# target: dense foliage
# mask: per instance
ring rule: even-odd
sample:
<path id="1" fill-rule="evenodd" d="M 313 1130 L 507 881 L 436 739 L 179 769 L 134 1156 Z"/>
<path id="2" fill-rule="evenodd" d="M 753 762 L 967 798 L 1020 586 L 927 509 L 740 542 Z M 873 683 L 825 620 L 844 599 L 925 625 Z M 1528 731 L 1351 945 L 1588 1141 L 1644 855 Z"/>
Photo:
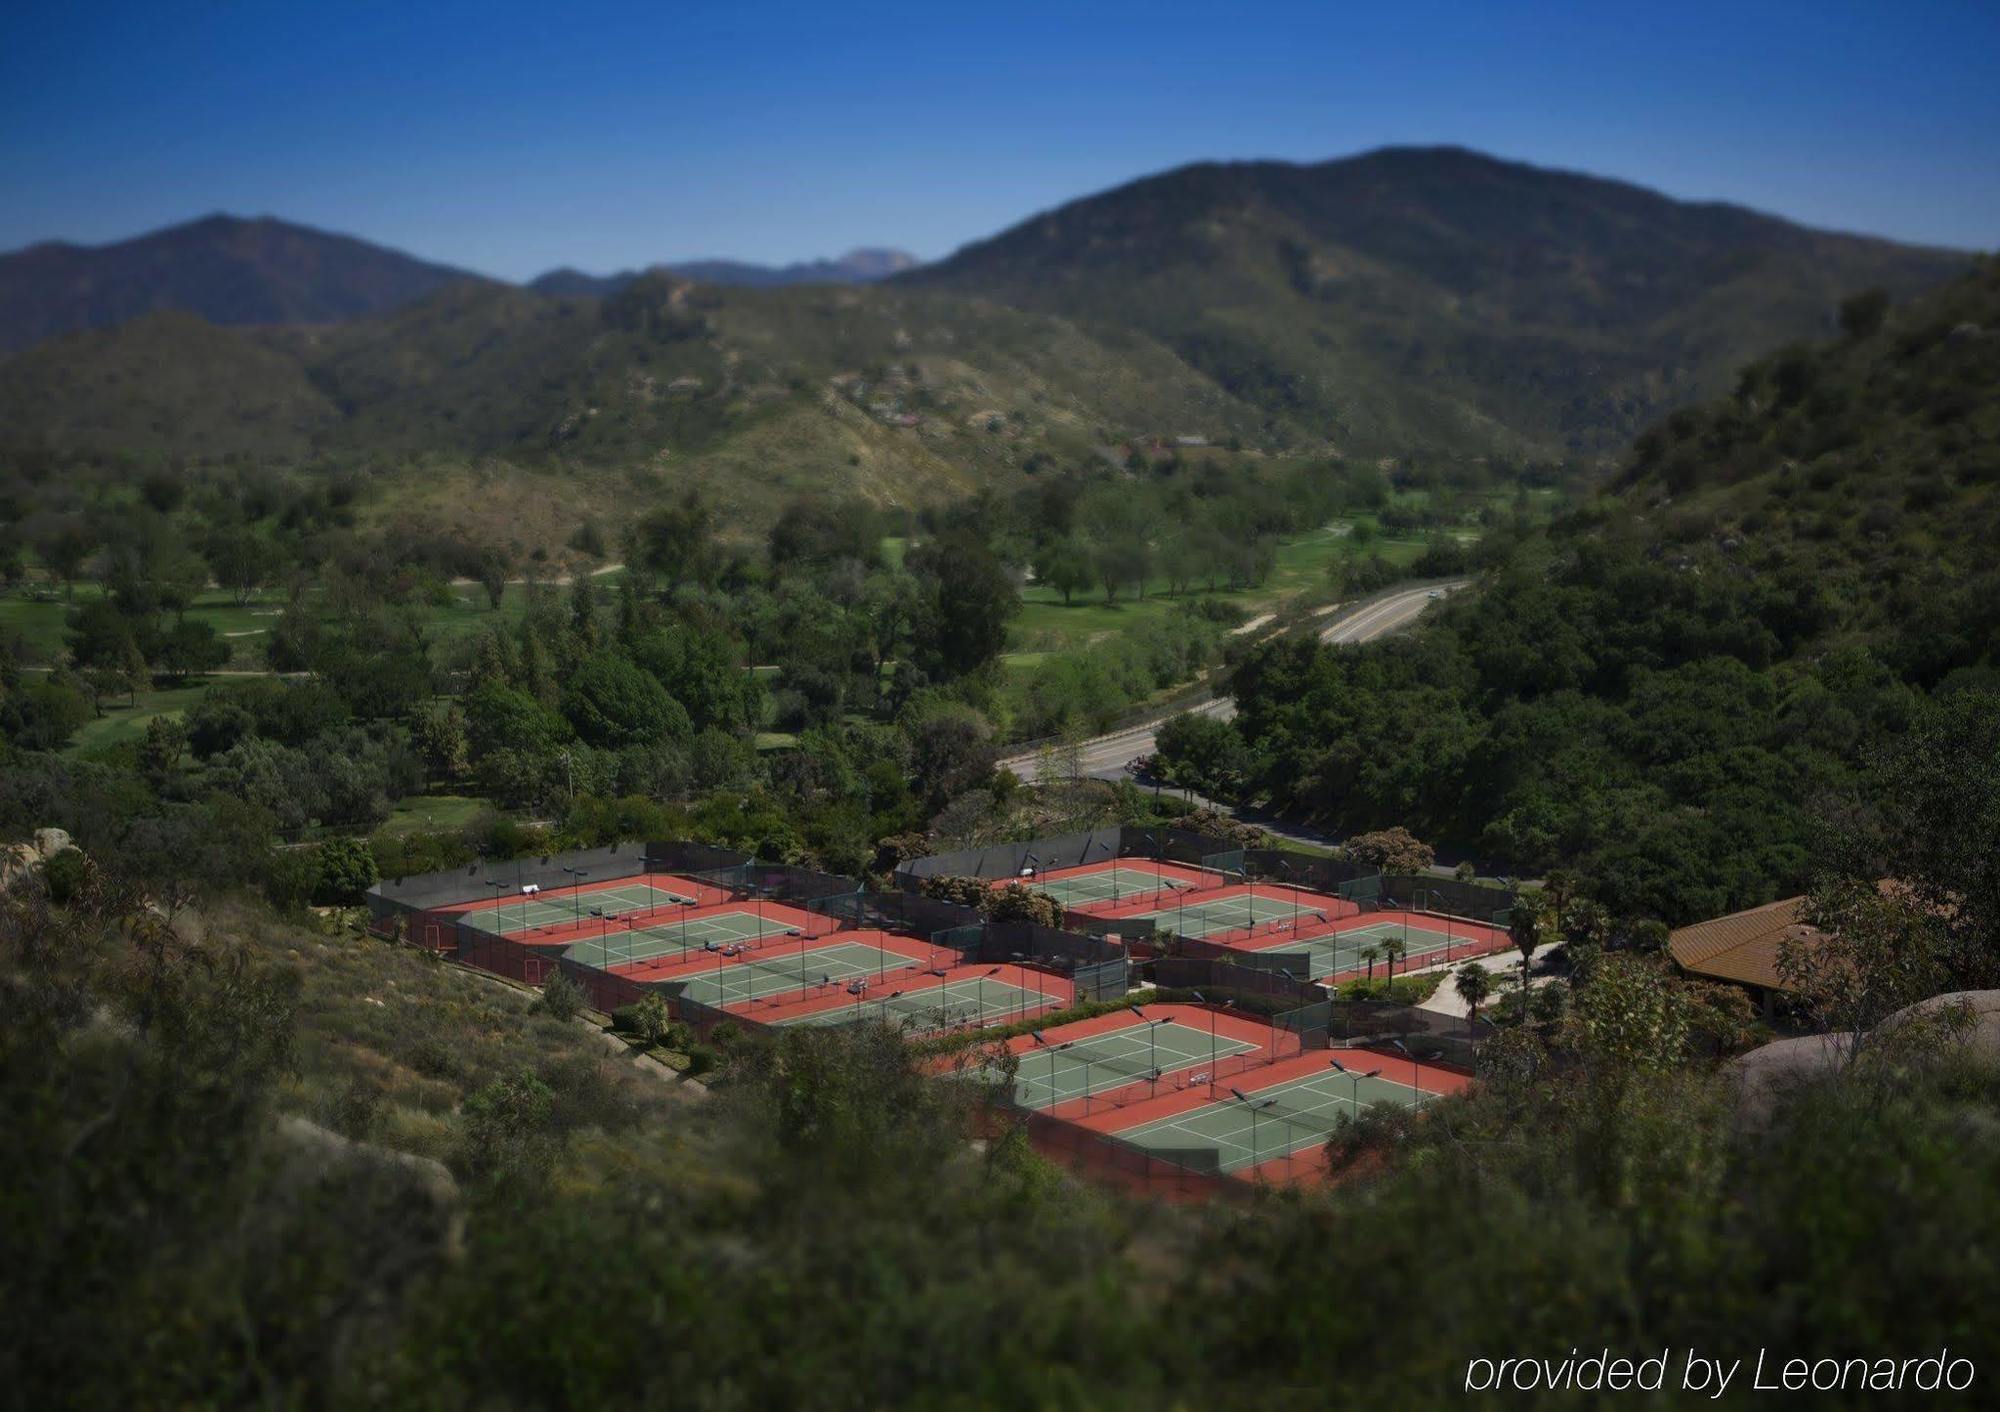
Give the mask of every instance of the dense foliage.
<path id="1" fill-rule="evenodd" d="M 1235 674 L 1237 749 L 1203 726 L 1164 737 L 1218 785 L 1238 776 L 1285 808 L 1348 830 L 1400 823 L 1526 873 L 1581 862 L 1600 895 L 1621 911 L 1684 922 L 1801 889 L 1813 866 L 1812 810 L 1850 788 L 1869 753 L 1925 715 L 1927 701 L 1993 682 L 2000 645 L 2000 501 L 1995 495 L 2000 413 L 1989 392 L 2000 378 L 2000 268 L 1992 264 L 1936 297 L 1887 316 L 1853 305 L 1847 336 L 1820 349 L 1790 349 L 1748 370 L 1731 400 L 1677 416 L 1641 441 L 1619 488 L 1548 530 L 1493 551 L 1478 592 L 1440 606 L 1417 634 L 1356 653 L 1287 641 L 1252 655 Z"/>

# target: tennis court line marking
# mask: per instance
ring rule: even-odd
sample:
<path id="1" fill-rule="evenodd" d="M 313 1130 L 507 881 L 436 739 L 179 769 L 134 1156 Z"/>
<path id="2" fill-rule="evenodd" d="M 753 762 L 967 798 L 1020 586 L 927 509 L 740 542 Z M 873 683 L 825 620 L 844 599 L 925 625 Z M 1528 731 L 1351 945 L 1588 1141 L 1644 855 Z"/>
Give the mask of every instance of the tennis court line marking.
<path id="1" fill-rule="evenodd" d="M 1231 1110 L 1249 1112 L 1242 1104 L 1227 1099 L 1115 1134 L 1121 1141 L 1136 1141 L 1155 1132 L 1174 1131 L 1218 1148 L 1231 1147 L 1261 1161 L 1295 1151 L 1331 1134 L 1336 1125 L 1329 1121 L 1322 1130 L 1320 1120 L 1351 1108 L 1358 1112 L 1370 1105 L 1367 1100 L 1357 1103 L 1351 1093 L 1323 1093 L 1319 1084 L 1348 1082 L 1340 1076 L 1313 1074 L 1265 1089 L 1250 1091 L 1247 1095 L 1252 1104 L 1293 1092 L 1306 1091 L 1322 1101 L 1253 1123 L 1245 1122 L 1216 1135 L 1188 1125 L 1201 1119 L 1217 1117 Z M 1282 1122 L 1292 1143 L 1282 1152 L 1266 1149 L 1260 1141 L 1255 1149 L 1237 1139 L 1261 1129 L 1265 1122 Z M 1380 1075 L 1369 1081 L 1420 1095 L 1422 1091 Z M 1295 1129 L 1305 1125 L 1308 1134 L 1300 1139 Z"/>

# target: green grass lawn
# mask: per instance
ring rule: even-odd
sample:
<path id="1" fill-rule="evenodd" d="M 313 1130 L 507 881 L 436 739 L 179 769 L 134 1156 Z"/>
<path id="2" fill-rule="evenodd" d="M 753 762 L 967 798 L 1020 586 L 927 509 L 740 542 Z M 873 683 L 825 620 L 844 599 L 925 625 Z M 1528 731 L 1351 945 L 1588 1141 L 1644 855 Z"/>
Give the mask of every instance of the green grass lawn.
<path id="1" fill-rule="evenodd" d="M 413 795 L 396 802 L 389 819 L 382 826 L 383 831 L 394 833 L 457 830 L 470 826 L 484 813 L 494 808 L 491 801 L 469 796 L 445 795 Z"/>
<path id="2" fill-rule="evenodd" d="M 1376 533 L 1366 544 L 1356 544 L 1353 520 L 1343 519 L 1280 543 L 1272 575 L 1262 585 L 1242 590 L 1194 590 L 1184 596 L 1171 595 L 1165 578 L 1150 580 L 1143 599 L 1126 593 L 1108 604 L 1100 590 L 1076 594 L 1068 604 L 1055 589 L 1033 584 L 1023 590 L 1023 609 L 1012 624 L 1007 666 L 1034 666 L 1050 652 L 1072 650 L 1144 622 L 1172 615 L 1186 601 L 1205 598 L 1230 604 L 1247 620 L 1281 608 L 1294 599 L 1316 594 L 1331 597 L 1326 576 L 1329 566 L 1339 560 L 1365 558 L 1375 553 L 1399 567 L 1415 562 L 1427 545 L 1423 538 L 1392 538 Z"/>
<path id="3" fill-rule="evenodd" d="M 137 693 L 134 704 L 127 706 L 121 697 L 106 703 L 103 715 L 85 725 L 72 740 L 66 750 L 73 755 L 142 741 L 149 722 L 159 716 L 179 718 L 203 696 L 208 688 L 206 684 L 195 684 L 177 688 Z"/>

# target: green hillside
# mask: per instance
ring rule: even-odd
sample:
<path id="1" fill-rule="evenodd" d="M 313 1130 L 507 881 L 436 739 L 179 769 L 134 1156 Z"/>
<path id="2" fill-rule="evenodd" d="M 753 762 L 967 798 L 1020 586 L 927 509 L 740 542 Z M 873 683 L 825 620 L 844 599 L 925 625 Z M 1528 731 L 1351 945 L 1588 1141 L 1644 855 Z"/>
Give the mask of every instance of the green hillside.
<path id="1" fill-rule="evenodd" d="M 222 330 L 181 314 L 152 315 L 117 330 L 54 339 L 0 366 L 0 422 L 13 442 L 95 457 L 307 460 L 421 472 L 397 477 L 391 506 L 449 487 L 446 509 L 474 522 L 495 504 L 556 509 L 547 537 L 665 486 L 703 485 L 722 508 L 761 523 L 790 488 L 859 492 L 884 505 L 931 505 L 1019 475 L 1032 457 L 1089 463 L 1126 440 L 1192 434 L 1218 441 L 1255 435 L 1263 419 L 1148 339 L 1128 333 L 1088 334 L 1059 318 L 923 292 L 870 288 L 724 289 L 650 275 L 603 301 L 463 283 L 385 317 L 322 329 Z"/>
<path id="2" fill-rule="evenodd" d="M 1641 438 L 1617 484 L 1579 512 L 1511 546 L 1496 544 L 1480 591 L 1449 602 L 1408 639 L 1358 653 L 1290 643 L 1255 653 L 1234 678 L 1240 738 L 1253 758 L 1233 787 L 1340 829 L 1405 825 L 1527 874 L 1578 864 L 1614 911 L 1682 922 L 1797 892 L 1826 861 L 1828 844 L 1861 841 L 1877 804 L 1862 775 L 1932 702 L 2000 682 L 2000 457 L 2000 405 L 2000 266 L 1989 260 L 1943 291 L 1886 316 L 1874 300 L 1849 304 L 1842 337 L 1818 347 L 1797 346 L 1748 367 L 1731 397 L 1676 415 Z M 1846 819 L 1834 841 L 1819 830 L 1828 816 Z"/>
<path id="3" fill-rule="evenodd" d="M 1526 449 L 1541 454 L 1613 452 L 1662 411 L 1725 390 L 1736 367 L 1784 340 L 1826 330 L 1838 298 L 1869 285 L 1911 294 L 1964 267 L 1964 256 L 1812 231 L 1735 207 L 1680 202 L 1623 183 L 1540 169 L 1448 148 L 1390 149 L 1312 166 L 1262 162 L 1191 165 L 1074 202 L 899 278 L 897 283 L 987 295 L 1019 306 L 1145 330 L 1230 391 L 1285 421 L 1359 451 Z"/>

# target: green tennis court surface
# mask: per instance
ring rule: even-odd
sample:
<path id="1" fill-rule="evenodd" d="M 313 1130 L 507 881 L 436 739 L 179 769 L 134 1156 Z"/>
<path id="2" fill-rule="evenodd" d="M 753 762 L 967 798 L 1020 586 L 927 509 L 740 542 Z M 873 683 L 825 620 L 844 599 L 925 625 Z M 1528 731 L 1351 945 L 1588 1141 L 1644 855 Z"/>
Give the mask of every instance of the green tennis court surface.
<path id="1" fill-rule="evenodd" d="M 1289 924 L 1295 916 L 1303 922 L 1326 921 L 1325 914 L 1315 909 L 1296 906 L 1289 900 L 1252 894 L 1242 896 L 1193 902 L 1133 919 L 1158 931 L 1171 931 L 1182 936 L 1201 938 L 1217 933 L 1283 921 Z"/>
<path id="2" fill-rule="evenodd" d="M 1417 927 L 1406 928 L 1400 923 L 1384 922 L 1330 936 L 1301 940 L 1287 936 L 1253 950 L 1308 957 L 1303 979 L 1326 977 L 1367 967 L 1366 950 L 1372 947 L 1377 950 L 1377 960 L 1386 960 L 1386 945 L 1392 941 L 1406 945 L 1400 957 L 1402 963 L 1419 961 L 1458 945 L 1468 945 L 1473 939 Z"/>
<path id="3" fill-rule="evenodd" d="M 1382 1078 L 1354 1078 L 1331 1071 L 1248 1092 L 1249 1103 L 1232 1099 L 1114 1134 L 1120 1141 L 1161 1153 L 1215 1152 L 1222 1172 L 1253 1166 L 1325 1142 L 1338 1125 L 1342 1114 L 1357 1114 L 1368 1105 L 1384 1101 L 1413 1107 L 1422 1097 L 1416 1089 Z"/>
<path id="4" fill-rule="evenodd" d="M 606 966 L 689 954 L 751 940 L 802 936 L 801 928 L 790 922 L 762 917 L 750 911 L 731 911 L 662 922 L 642 928 L 609 927 L 601 938 L 583 938 L 565 948 L 564 955 L 589 964 Z"/>
<path id="5" fill-rule="evenodd" d="M 682 991 L 687 998 L 717 1008 L 760 1000 L 822 984 L 842 984 L 859 978 L 875 979 L 908 972 L 918 965 L 911 958 L 857 942 L 841 942 L 830 946 L 802 949 L 780 946 L 751 957 L 725 961 L 717 969 L 705 971 L 687 981 Z M 587 951 L 580 951 L 580 959 L 587 959 Z"/>
<path id="6" fill-rule="evenodd" d="M 1036 889 L 1071 907 L 1093 903 L 1112 902 L 1122 898 L 1149 895 L 1171 888 L 1192 890 L 1196 885 L 1185 880 L 1137 868 L 1120 866 L 1111 869 L 1035 883 Z"/>
<path id="7" fill-rule="evenodd" d="M 1210 1064 L 1214 1060 L 1256 1049 L 1255 1045 L 1169 1020 L 1143 1024 L 1047 1047 L 1038 1046 L 1020 1055 L 1014 1083 L 1015 1101 L 1022 1106 L 1039 1109 L 1125 1085 L 1133 1080 Z"/>
<path id="8" fill-rule="evenodd" d="M 928 986 L 898 995 L 893 982 L 877 983 L 869 988 L 878 998 L 862 993 L 843 1006 L 779 1020 L 778 1025 L 838 1025 L 873 1019 L 913 1033 L 1011 1021 L 1068 1005 L 1068 999 L 1001 982 L 976 978 L 951 981 L 941 986 Z"/>
<path id="9" fill-rule="evenodd" d="M 504 935 L 589 921 L 594 909 L 608 916 L 653 909 L 693 900 L 662 887 L 633 883 L 610 888 L 587 891 L 574 895 L 568 890 L 511 897 L 492 907 L 482 907 L 461 915 L 462 924 L 478 930 Z"/>

